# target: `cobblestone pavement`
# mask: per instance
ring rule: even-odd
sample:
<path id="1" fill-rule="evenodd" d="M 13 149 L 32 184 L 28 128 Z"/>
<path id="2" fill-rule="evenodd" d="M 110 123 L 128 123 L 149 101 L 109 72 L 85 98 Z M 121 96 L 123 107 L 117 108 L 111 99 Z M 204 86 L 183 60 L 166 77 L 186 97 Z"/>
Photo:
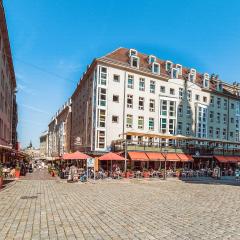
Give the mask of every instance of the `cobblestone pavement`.
<path id="1" fill-rule="evenodd" d="M 99 181 L 95 184 L 91 183 L 67 183 L 60 180 L 35 180 L 33 176 L 30 180 L 21 180 L 12 186 L 0 192 L 0 239 L 105 239 L 167 239 L 171 240 L 178 239 L 240 239 L 240 186 L 235 186 L 185 183 L 178 181 L 167 180 L 166 182 L 162 181 L 133 180 Z M 36 179 L 45 174 L 37 172 Z"/>

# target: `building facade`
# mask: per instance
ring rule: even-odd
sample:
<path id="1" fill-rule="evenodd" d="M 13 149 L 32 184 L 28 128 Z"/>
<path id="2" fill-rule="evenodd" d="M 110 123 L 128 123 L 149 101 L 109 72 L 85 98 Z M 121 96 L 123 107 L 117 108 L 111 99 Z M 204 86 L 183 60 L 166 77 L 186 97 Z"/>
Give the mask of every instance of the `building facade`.
<path id="1" fill-rule="evenodd" d="M 52 119 L 48 127 L 48 141 L 47 139 L 48 145 L 48 156 L 51 157 L 57 157 L 61 156 L 65 153 L 70 151 L 70 146 L 71 142 L 70 138 L 71 132 L 71 100 L 68 100 Z"/>
<path id="2" fill-rule="evenodd" d="M 46 158 L 48 155 L 48 131 L 45 131 L 40 137 L 40 155 L 42 158 Z"/>
<path id="3" fill-rule="evenodd" d="M 16 82 L 13 64 L 10 46 L 7 27 L 3 5 L 1 0 L 0 5 L 0 160 L 4 161 L 7 155 L 6 151 L 10 151 L 14 147 L 17 142 L 17 112 L 16 95 L 15 97 L 16 91 Z"/>
<path id="4" fill-rule="evenodd" d="M 167 136 L 175 136 L 179 135 L 194 138 L 226 141 L 229 147 L 235 148 L 239 142 L 240 106 L 240 88 L 237 83 L 231 84 L 221 81 L 217 75 L 197 72 L 195 68 L 187 68 L 173 62 L 160 60 L 156 56 L 143 54 L 134 49 L 119 48 L 103 57 L 94 60 L 82 77 L 72 97 L 72 131 L 71 140 L 72 150 L 89 151 L 110 151 L 113 141 L 126 137 L 130 140 L 139 143 L 143 141 L 152 142 L 157 142 L 162 145 L 172 144 L 172 140 L 168 140 Z M 149 137 L 144 137 L 147 133 Z M 154 137 L 158 135 L 162 137 Z"/>

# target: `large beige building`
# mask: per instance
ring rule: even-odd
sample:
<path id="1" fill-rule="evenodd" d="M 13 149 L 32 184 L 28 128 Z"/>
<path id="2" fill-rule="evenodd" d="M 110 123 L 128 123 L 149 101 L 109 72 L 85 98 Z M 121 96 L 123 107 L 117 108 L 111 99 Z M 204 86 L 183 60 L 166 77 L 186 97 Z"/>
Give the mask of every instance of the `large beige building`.
<path id="1" fill-rule="evenodd" d="M 111 150 L 113 141 L 127 135 L 128 140 L 139 144 L 145 141 L 149 143 L 156 143 L 161 145 L 174 144 L 174 140 L 169 140 L 168 136 L 180 135 L 188 137 L 218 141 L 217 146 L 227 143 L 227 148 L 236 147 L 239 141 L 240 107 L 240 88 L 238 84 L 229 84 L 220 80 L 217 75 L 205 73 L 199 73 L 196 69 L 184 67 L 180 64 L 161 60 L 155 56 L 140 53 L 134 49 L 120 48 L 102 57 L 95 59 L 82 77 L 72 97 L 72 120 L 71 143 L 72 150 L 90 151 L 94 152 Z"/>
<path id="2" fill-rule="evenodd" d="M 65 153 L 70 151 L 70 146 L 71 138 L 70 140 L 71 128 L 71 99 L 69 99 L 55 115 L 52 119 L 48 127 L 48 133 L 47 146 L 48 156 L 51 157 L 57 157 L 61 156 Z M 41 142 L 41 137 L 40 140 Z"/>
<path id="3" fill-rule="evenodd" d="M 10 46 L 7 27 L 3 5 L 1 0 L 0 5 L 0 160 L 4 161 L 9 154 L 5 153 L 8 151 L 11 151 L 12 147 L 14 147 L 17 142 L 17 109 L 15 93 L 16 93 L 16 82 L 13 64 Z"/>

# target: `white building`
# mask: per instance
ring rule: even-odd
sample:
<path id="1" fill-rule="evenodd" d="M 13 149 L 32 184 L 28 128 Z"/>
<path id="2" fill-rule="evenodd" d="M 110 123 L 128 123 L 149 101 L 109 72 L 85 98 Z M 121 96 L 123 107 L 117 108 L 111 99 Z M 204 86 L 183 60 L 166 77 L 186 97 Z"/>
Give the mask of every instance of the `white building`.
<path id="1" fill-rule="evenodd" d="M 120 48 L 100 58 L 94 60 L 81 79 L 72 97 L 72 127 L 71 138 L 72 150 L 97 151 L 108 151 L 113 141 L 127 135 L 128 139 L 140 143 L 144 141 L 172 144 L 163 136 L 176 135 L 204 139 L 221 140 L 234 147 L 239 141 L 240 103 L 239 95 L 240 91 L 238 84 L 231 85 L 220 80 L 218 76 L 198 73 L 195 68 L 187 68 L 169 61 L 160 60 L 156 56 L 143 54 L 134 49 Z M 81 144 L 75 144 L 77 138 Z M 142 136 L 148 133 L 148 137 Z"/>

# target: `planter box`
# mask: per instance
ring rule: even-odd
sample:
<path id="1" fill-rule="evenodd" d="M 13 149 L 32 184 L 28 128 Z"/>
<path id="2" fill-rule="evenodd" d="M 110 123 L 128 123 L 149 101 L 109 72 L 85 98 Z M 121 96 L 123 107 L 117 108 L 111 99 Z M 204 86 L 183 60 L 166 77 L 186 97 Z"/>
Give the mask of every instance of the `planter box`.
<path id="1" fill-rule="evenodd" d="M 20 170 L 15 170 L 15 176 L 16 178 L 20 178 Z"/>
<path id="2" fill-rule="evenodd" d="M 144 172 L 143 174 L 144 178 L 149 178 L 150 174 L 150 172 Z"/>

